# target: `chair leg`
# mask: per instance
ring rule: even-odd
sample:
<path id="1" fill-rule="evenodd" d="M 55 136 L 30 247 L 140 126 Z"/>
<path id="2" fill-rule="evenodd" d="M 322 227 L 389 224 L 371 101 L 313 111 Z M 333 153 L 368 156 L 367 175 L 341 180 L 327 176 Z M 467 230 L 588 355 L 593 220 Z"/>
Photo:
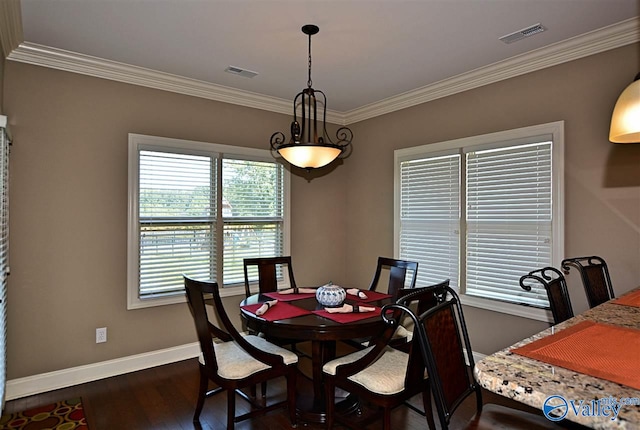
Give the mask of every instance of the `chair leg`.
<path id="1" fill-rule="evenodd" d="M 297 428 L 297 421 L 296 414 L 297 416 L 296 405 L 296 390 L 297 368 L 293 366 L 289 373 L 286 377 L 287 383 L 287 393 L 289 416 L 292 428 Z"/>
<path id="2" fill-rule="evenodd" d="M 200 366 L 200 379 L 198 396 L 195 413 L 194 412 L 193 423 L 199 423 L 199 417 L 203 408 L 204 403 L 208 387 L 208 381 L 209 383 L 208 377 L 203 370 Z"/>
<path id="3" fill-rule="evenodd" d="M 423 392 L 423 405 L 429 429 L 432 430 L 436 430 L 433 416 L 433 412 L 431 402 L 431 391 L 428 386 Z"/>
<path id="4" fill-rule="evenodd" d="M 227 392 L 227 430 L 233 430 L 235 421 L 235 398 L 236 394 L 234 389 L 228 389 Z"/>
<path id="5" fill-rule="evenodd" d="M 267 382 L 262 382 L 261 387 L 261 394 L 262 398 L 265 398 L 266 396 L 267 386 Z"/>
<path id="6" fill-rule="evenodd" d="M 330 430 L 333 428 L 334 417 L 335 409 L 335 385 L 333 379 L 325 376 L 325 386 L 326 420 L 326 428 Z"/>

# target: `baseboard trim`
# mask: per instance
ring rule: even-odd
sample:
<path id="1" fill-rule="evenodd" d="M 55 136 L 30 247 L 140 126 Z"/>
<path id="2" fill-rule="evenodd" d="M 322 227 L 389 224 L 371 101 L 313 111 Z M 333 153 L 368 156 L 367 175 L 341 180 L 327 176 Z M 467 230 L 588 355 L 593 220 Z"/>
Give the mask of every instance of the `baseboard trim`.
<path id="1" fill-rule="evenodd" d="M 106 361 L 15 379 L 7 381 L 5 393 L 7 401 L 97 380 L 180 361 L 199 356 L 200 350 L 199 343 L 194 343 Z"/>
<path id="2" fill-rule="evenodd" d="M 12 400 L 84 383 L 167 364 L 196 357 L 200 354 L 200 348 L 198 342 L 193 343 L 106 361 L 16 379 L 8 380 L 6 386 L 6 401 Z M 474 352 L 473 355 L 476 362 L 487 356 Z"/>

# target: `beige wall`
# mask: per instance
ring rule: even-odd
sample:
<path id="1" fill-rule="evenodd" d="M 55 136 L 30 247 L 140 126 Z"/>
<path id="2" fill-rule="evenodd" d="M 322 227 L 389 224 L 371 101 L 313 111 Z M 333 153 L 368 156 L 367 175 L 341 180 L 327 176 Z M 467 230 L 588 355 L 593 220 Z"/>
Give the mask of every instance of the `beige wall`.
<path id="1" fill-rule="evenodd" d="M 4 105 L 3 101 L 4 89 L 4 76 L 5 60 L 4 55 L 0 54 L 0 114 L 4 114 Z"/>
<path id="2" fill-rule="evenodd" d="M 608 142 L 608 129 L 611 112 L 618 95 L 633 79 L 638 70 L 640 46 L 633 45 L 525 75 L 355 124 L 353 128 L 356 138 L 354 154 L 347 162 L 348 188 L 347 210 L 349 273 L 348 282 L 363 282 L 369 278 L 370 269 L 378 254 L 393 254 L 393 151 L 397 149 L 561 120 L 565 120 L 565 256 L 600 255 L 608 261 L 616 293 L 620 294 L 640 284 L 640 145 L 615 146 Z M 466 313 L 474 351 L 490 354 L 546 327 L 543 323 L 467 307 Z M 578 276 L 571 275 L 568 279 L 576 313 L 587 308 Z M 429 270 L 429 266 L 421 265 L 419 271 Z"/>
<path id="3" fill-rule="evenodd" d="M 15 142 L 11 155 L 11 214 L 10 221 L 11 273 L 8 296 L 8 379 L 22 377 L 184 344 L 196 341 L 195 330 L 186 304 L 126 311 L 127 133 L 138 133 L 267 149 L 269 136 L 276 130 L 288 130 L 290 120 L 287 116 L 12 62 L 7 62 L 5 100 Z M 304 285 L 344 278 L 346 245 L 343 225 L 346 192 L 343 188 L 346 166 L 338 166 L 331 174 L 309 180 L 292 176 L 292 254 L 298 283 Z M 108 327 L 108 343 L 96 345 L 95 327 Z M 236 306 L 239 300 L 229 299 L 229 306 Z"/>
<path id="4" fill-rule="evenodd" d="M 9 117 L 15 142 L 11 156 L 11 275 L 9 287 L 8 344 L 8 379 L 17 378 L 184 344 L 196 340 L 186 304 L 126 311 L 126 247 L 127 133 L 139 133 L 266 149 L 272 131 L 289 129 L 287 116 L 11 62 L 5 63 L 4 108 Z M 607 142 L 608 121 L 615 99 L 637 72 L 639 48 L 636 44 L 352 125 L 355 135 L 353 155 L 322 177 L 292 177 L 292 253 L 298 282 L 304 286 L 331 280 L 351 285 L 369 285 L 377 256 L 393 254 L 393 149 L 560 120 L 565 120 L 566 148 L 566 255 L 600 254 L 609 262 L 616 291 L 621 293 L 640 283 L 640 146 L 614 146 Z M 487 354 L 546 327 L 543 323 L 470 308 L 466 308 L 474 350 Z M 580 285 L 570 276 L 571 290 L 577 312 L 586 307 Z M 108 326 L 109 342 L 95 345 L 95 327 Z M 228 306 L 236 306 L 237 300 L 227 300 Z"/>

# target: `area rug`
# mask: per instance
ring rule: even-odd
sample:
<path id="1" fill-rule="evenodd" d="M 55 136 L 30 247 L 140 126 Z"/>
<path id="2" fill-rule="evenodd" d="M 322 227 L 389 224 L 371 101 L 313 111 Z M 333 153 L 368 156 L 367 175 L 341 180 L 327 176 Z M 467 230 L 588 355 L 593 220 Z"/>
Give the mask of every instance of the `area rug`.
<path id="1" fill-rule="evenodd" d="M 0 418 L 0 430 L 39 430 L 49 429 L 56 430 L 88 430 L 81 399 L 75 398 L 48 405 L 39 407 L 24 411 L 11 414 L 2 415 Z"/>

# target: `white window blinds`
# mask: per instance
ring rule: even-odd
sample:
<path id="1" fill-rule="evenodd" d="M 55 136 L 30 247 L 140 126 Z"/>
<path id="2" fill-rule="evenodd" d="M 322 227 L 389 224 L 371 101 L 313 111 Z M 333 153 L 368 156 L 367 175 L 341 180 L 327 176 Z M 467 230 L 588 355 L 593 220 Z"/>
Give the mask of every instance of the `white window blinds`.
<path id="1" fill-rule="evenodd" d="M 284 195 L 283 181 L 284 169 L 282 165 L 272 162 L 231 159 L 223 159 L 222 163 L 224 242 L 224 265 L 223 276 L 225 285 L 244 283 L 243 258 L 282 256 L 283 250 Z M 257 278 L 257 273 L 250 272 L 250 278 Z"/>
<path id="2" fill-rule="evenodd" d="M 460 154 L 406 160 L 400 163 L 400 228 L 399 235 L 400 241 L 399 257 L 404 260 L 417 261 L 419 265 L 417 285 L 424 286 L 450 279 L 450 286 L 458 288 L 460 225 Z"/>
<path id="3" fill-rule="evenodd" d="M 550 140 L 544 142 L 480 151 L 466 152 L 466 199 L 467 203 L 466 218 L 467 237 L 466 246 L 466 294 L 538 306 L 548 306 L 546 292 L 541 287 L 531 292 L 523 291 L 519 285 L 519 278 L 530 271 L 550 265 L 552 252 L 552 149 Z"/>
<path id="4" fill-rule="evenodd" d="M 180 153 L 141 150 L 139 157 L 139 214 L 140 230 L 139 293 L 141 298 L 184 291 L 182 274 L 205 279 L 216 279 L 215 238 L 216 203 L 215 159 L 209 156 L 191 155 Z"/>
<path id="5" fill-rule="evenodd" d="M 200 279 L 213 280 L 226 289 L 220 293 L 224 296 L 244 293 L 243 259 L 247 257 L 273 257 L 289 253 L 289 173 L 266 150 L 134 134 L 129 134 L 129 191 L 127 291 L 129 309 L 184 302 L 184 275 Z"/>

